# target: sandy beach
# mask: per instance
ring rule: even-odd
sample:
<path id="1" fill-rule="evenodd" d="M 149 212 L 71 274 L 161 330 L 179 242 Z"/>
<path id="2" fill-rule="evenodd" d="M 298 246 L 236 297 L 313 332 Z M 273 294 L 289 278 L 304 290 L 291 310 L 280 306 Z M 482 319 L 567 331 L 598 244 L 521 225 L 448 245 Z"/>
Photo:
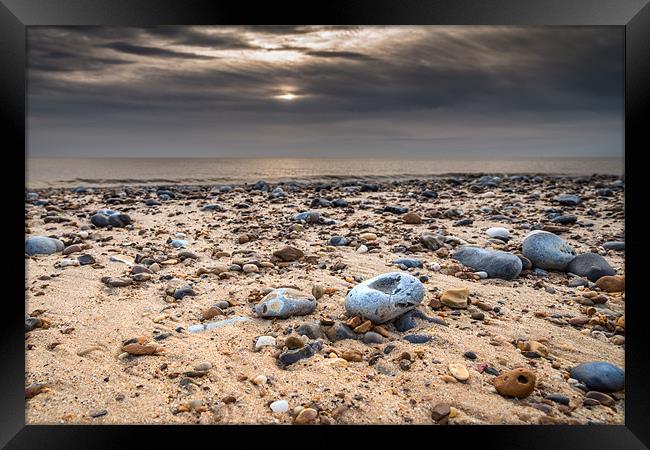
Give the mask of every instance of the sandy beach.
<path id="1" fill-rule="evenodd" d="M 552 177 L 467 174 L 390 182 L 344 181 L 258 184 L 137 186 L 37 189 L 25 195 L 26 237 L 52 237 L 63 243 L 63 251 L 26 255 L 26 423 L 31 424 L 298 424 L 624 424 L 625 390 L 602 393 L 571 377 L 571 369 L 582 363 L 602 360 L 624 369 L 625 293 L 584 276 L 572 276 L 568 270 L 536 269 L 522 249 L 522 243 L 533 229 L 556 234 L 579 255 L 595 252 L 620 276 L 625 274 L 624 257 L 624 243 L 624 183 L 614 175 Z M 409 273 L 424 287 L 424 297 L 408 311 L 416 325 L 406 330 L 393 319 L 380 324 L 346 313 L 345 299 L 350 290 L 371 278 L 391 272 Z M 522 263 L 513 279 L 503 279 L 460 263 L 453 255 L 467 245 L 514 254 Z M 314 311 L 285 318 L 262 318 L 254 308 L 271 290 L 288 286 L 316 299 Z M 495 378 L 520 367 L 535 375 L 533 392 L 518 399 L 495 389 Z M 297 354 L 302 348 L 306 356 L 283 365 L 282 356 Z M 196 325 L 218 323 L 201 332 Z M 338 339 L 335 330 L 340 328 L 347 338 Z M 90 219 L 105 208 L 104 218 Z M 444 298 L 459 302 L 453 308 Z"/>

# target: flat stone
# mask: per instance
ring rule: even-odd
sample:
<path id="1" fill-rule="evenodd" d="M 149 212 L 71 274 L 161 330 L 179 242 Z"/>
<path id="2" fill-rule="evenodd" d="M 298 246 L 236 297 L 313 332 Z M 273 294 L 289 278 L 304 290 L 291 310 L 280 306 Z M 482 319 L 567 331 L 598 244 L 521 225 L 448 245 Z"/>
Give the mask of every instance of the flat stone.
<path id="1" fill-rule="evenodd" d="M 455 378 L 460 381 L 464 381 L 468 380 L 470 375 L 468 370 L 464 364 L 456 363 L 450 363 L 448 367 L 450 374 Z"/>
<path id="2" fill-rule="evenodd" d="M 423 284 L 416 278 L 409 274 L 402 272 L 390 272 L 370 279 L 354 287 L 347 295 L 345 299 L 345 310 L 349 316 L 360 316 L 373 322 L 379 324 L 395 318 L 414 308 L 421 303 L 425 293 Z"/>
<path id="3" fill-rule="evenodd" d="M 304 253 L 300 249 L 290 246 L 286 246 L 281 249 L 273 252 L 273 256 L 274 256 L 282 260 L 282 261 L 289 262 L 298 260 L 304 257 Z"/>
<path id="4" fill-rule="evenodd" d="M 310 314 L 315 310 L 317 303 L 316 299 L 312 295 L 304 293 L 292 288 L 280 288 L 272 291 L 263 298 L 255 307 L 255 311 L 258 316 L 266 318 L 287 318 L 293 316 L 297 316 Z"/>
<path id="5" fill-rule="evenodd" d="M 462 288 L 458 288 L 445 290 L 442 294 L 440 298 L 440 302 L 445 305 L 454 308 L 460 308 L 462 309 L 467 308 L 468 302 L 469 290 L 466 286 Z"/>

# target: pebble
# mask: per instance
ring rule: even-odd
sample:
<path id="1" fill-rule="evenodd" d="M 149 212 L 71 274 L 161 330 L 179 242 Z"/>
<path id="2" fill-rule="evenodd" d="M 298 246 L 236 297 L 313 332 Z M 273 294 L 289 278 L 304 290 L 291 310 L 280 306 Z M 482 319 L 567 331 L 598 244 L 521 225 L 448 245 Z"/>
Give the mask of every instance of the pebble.
<path id="1" fill-rule="evenodd" d="M 440 403 L 435 405 L 432 409 L 431 414 L 432 419 L 437 422 L 441 421 L 449 416 L 451 412 L 450 406 L 445 403 Z"/>
<path id="2" fill-rule="evenodd" d="M 595 282 L 603 276 L 611 276 L 616 274 L 616 272 L 609 264 L 605 258 L 598 254 L 594 253 L 585 253 L 577 256 L 569 263 L 566 269 L 569 272 L 579 276 L 588 278 L 590 281 Z"/>
<path id="3" fill-rule="evenodd" d="M 494 380 L 494 385 L 498 393 L 504 396 L 522 398 L 526 397 L 532 393 L 534 389 L 536 381 L 535 374 L 530 370 L 522 368 L 517 368 L 508 372 L 498 376 Z"/>
<path id="4" fill-rule="evenodd" d="M 271 410 L 275 413 L 284 413 L 288 411 L 289 410 L 289 406 L 287 401 L 285 400 L 279 400 L 272 402 L 270 405 Z"/>
<path id="5" fill-rule="evenodd" d="M 489 277 L 510 280 L 516 278 L 520 273 L 522 269 L 522 262 L 520 258 L 513 254 L 508 252 L 484 249 L 478 247 L 468 246 L 464 246 L 453 253 L 452 258 L 460 262 L 465 266 L 477 271 L 486 272 Z"/>
<path id="6" fill-rule="evenodd" d="M 408 335 L 403 338 L 405 340 L 410 343 L 415 344 L 420 344 L 430 342 L 432 339 L 432 337 L 427 335 L 417 334 L 411 334 L 413 335 Z"/>
<path id="7" fill-rule="evenodd" d="M 439 250 L 443 246 L 443 242 L 444 237 L 437 235 L 429 233 L 423 233 L 419 239 L 420 243 L 426 248 L 433 251 Z"/>
<path id="8" fill-rule="evenodd" d="M 264 385 L 268 382 L 268 378 L 266 376 L 262 375 L 257 375 L 252 381 L 254 384 L 259 386 Z"/>
<path id="9" fill-rule="evenodd" d="M 351 328 L 341 322 L 338 322 L 333 325 L 325 328 L 324 331 L 329 340 L 333 342 L 346 339 L 357 339 L 357 336 Z"/>
<path id="10" fill-rule="evenodd" d="M 119 212 L 107 209 L 101 209 L 90 218 L 91 223 L 97 227 L 101 228 L 110 226 L 119 228 L 124 227 L 130 224 L 132 220 L 129 215 L 125 214 L 120 214 Z"/>
<path id="11" fill-rule="evenodd" d="M 312 423 L 317 419 L 318 413 L 315 409 L 311 408 L 303 408 L 299 413 L 294 420 L 294 424 L 299 425 L 304 425 Z"/>
<path id="12" fill-rule="evenodd" d="M 313 295 L 303 293 L 293 288 L 280 288 L 272 291 L 265 296 L 255 307 L 255 313 L 259 316 L 265 318 L 287 318 L 293 316 L 310 314 L 316 309 L 317 302 Z"/>
<path id="13" fill-rule="evenodd" d="M 381 344 L 385 342 L 386 342 L 386 338 L 375 332 L 370 331 L 370 332 L 365 333 L 361 341 L 367 344 Z"/>
<path id="14" fill-rule="evenodd" d="M 368 252 L 368 248 L 367 246 L 362 244 L 356 249 L 356 253 L 360 254 L 364 254 Z"/>
<path id="15" fill-rule="evenodd" d="M 304 221 L 307 223 L 318 223 L 321 219 L 320 213 L 316 211 L 308 211 L 296 214 L 293 218 L 293 220 L 298 222 L 300 221 Z"/>
<path id="16" fill-rule="evenodd" d="M 452 308 L 460 308 L 462 309 L 467 308 L 468 302 L 469 290 L 466 286 L 462 288 L 458 288 L 445 290 L 442 294 L 440 298 L 441 303 Z"/>
<path id="17" fill-rule="evenodd" d="M 286 246 L 281 249 L 273 252 L 273 256 L 274 256 L 286 262 L 290 262 L 298 260 L 304 257 L 304 253 L 299 249 L 295 247 L 290 246 Z"/>
<path id="18" fill-rule="evenodd" d="M 178 239 L 174 239 L 170 241 L 170 245 L 175 248 L 183 248 L 187 246 L 188 242 L 185 240 Z"/>
<path id="19" fill-rule="evenodd" d="M 583 383 L 591 390 L 605 392 L 616 392 L 622 390 L 625 385 L 625 374 L 623 370 L 616 366 L 608 362 L 600 361 L 594 361 L 581 364 L 571 369 L 571 377 Z"/>
<path id="20" fill-rule="evenodd" d="M 334 236 L 329 239 L 328 244 L 332 246 L 345 246 L 349 244 L 349 239 L 345 237 L 341 236 Z"/>
<path id="21" fill-rule="evenodd" d="M 400 266 L 404 266 L 407 268 L 422 268 L 423 266 L 423 261 L 416 259 L 404 258 L 400 258 L 395 260 L 392 263 Z"/>
<path id="22" fill-rule="evenodd" d="M 618 251 L 624 251 L 625 249 L 625 242 L 623 241 L 607 241 L 609 242 L 605 242 L 602 246 L 604 249 Z"/>
<path id="23" fill-rule="evenodd" d="M 611 407 L 615 405 L 615 400 L 607 394 L 601 392 L 595 391 L 589 391 L 586 395 L 587 398 L 595 400 L 599 403 L 603 405 Z"/>
<path id="24" fill-rule="evenodd" d="M 545 396 L 545 399 L 558 403 L 565 405 L 569 405 L 570 401 L 571 400 L 567 397 L 559 394 L 550 394 Z"/>
<path id="25" fill-rule="evenodd" d="M 409 274 L 402 272 L 390 272 L 370 279 L 354 287 L 346 296 L 344 305 L 348 316 L 360 316 L 379 324 L 395 318 L 414 308 L 421 303 L 425 293 L 424 286 L 418 279 Z"/>
<path id="26" fill-rule="evenodd" d="M 478 357 L 477 356 L 474 352 L 470 351 L 464 353 L 464 356 L 469 359 L 474 360 Z"/>
<path id="27" fill-rule="evenodd" d="M 243 272 L 246 273 L 255 273 L 259 272 L 259 269 L 257 265 L 253 264 L 244 264 L 244 265 L 242 268 Z"/>
<path id="28" fill-rule="evenodd" d="M 452 363 L 448 365 L 449 372 L 452 376 L 459 381 L 464 381 L 468 380 L 470 375 L 468 370 L 464 364 L 456 363 Z"/>
<path id="29" fill-rule="evenodd" d="M 488 229 L 487 228 L 486 233 L 487 235 L 492 238 L 498 238 L 506 240 L 510 239 L 511 236 L 509 231 L 505 228 L 501 227 L 492 227 Z"/>
<path id="30" fill-rule="evenodd" d="M 555 196 L 553 200 L 560 203 L 562 205 L 571 206 L 575 206 L 581 203 L 582 201 L 581 197 L 577 195 L 566 194 Z"/>
<path id="31" fill-rule="evenodd" d="M 256 341 L 255 346 L 255 350 L 258 351 L 262 348 L 265 347 L 275 347 L 276 345 L 276 341 L 275 337 L 271 336 L 265 336 L 259 336 Z"/>
<path id="32" fill-rule="evenodd" d="M 315 323 L 304 323 L 297 327 L 295 330 L 298 335 L 304 335 L 311 339 L 318 339 L 323 337 L 323 334 L 321 330 L 319 325 Z"/>
<path id="33" fill-rule="evenodd" d="M 132 284 L 132 279 L 128 278 L 114 277 L 104 277 L 100 279 L 103 283 L 110 287 L 123 287 L 128 286 Z"/>
<path id="34" fill-rule="evenodd" d="M 206 371 L 212 368 L 212 364 L 209 362 L 202 362 L 204 363 L 200 363 L 194 366 L 194 370 L 197 371 Z"/>
<path id="35" fill-rule="evenodd" d="M 316 351 L 322 348 L 322 343 L 315 341 L 304 346 L 302 348 L 291 350 L 287 350 L 280 354 L 278 358 L 278 364 L 284 368 L 289 365 L 294 363 L 302 359 L 308 358 L 314 355 Z"/>
<path id="36" fill-rule="evenodd" d="M 405 214 L 402 218 L 403 222 L 407 224 L 422 224 L 422 218 L 417 214 L 413 212 L 412 212 Z"/>
<path id="37" fill-rule="evenodd" d="M 606 292 L 621 292 L 625 290 L 625 276 L 614 276 L 604 276 L 596 281 L 596 286 L 602 290 Z"/>
<path id="38" fill-rule="evenodd" d="M 61 268 L 71 266 L 79 266 L 80 262 L 76 259 L 63 259 L 58 262 L 59 267 Z"/>
<path id="39" fill-rule="evenodd" d="M 64 243 L 58 239 L 40 236 L 33 236 L 25 239 L 25 251 L 28 255 L 43 254 L 51 254 L 64 251 Z"/>
<path id="40" fill-rule="evenodd" d="M 537 231 L 529 234 L 522 242 L 522 254 L 531 261 L 534 266 L 544 269 L 548 269 L 564 271 L 572 260 L 575 258 L 575 250 L 561 238 L 553 233 L 542 231 Z"/>

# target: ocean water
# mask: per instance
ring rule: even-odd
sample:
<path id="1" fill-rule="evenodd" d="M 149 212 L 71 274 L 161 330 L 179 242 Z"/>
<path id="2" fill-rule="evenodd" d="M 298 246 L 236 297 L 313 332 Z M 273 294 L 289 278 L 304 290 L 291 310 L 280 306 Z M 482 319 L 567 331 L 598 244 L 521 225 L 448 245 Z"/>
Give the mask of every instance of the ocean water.
<path id="1" fill-rule="evenodd" d="M 273 182 L 285 181 L 336 180 L 359 178 L 371 180 L 384 180 L 406 178 L 424 178 L 437 175 L 471 173 L 480 173 L 501 175 L 512 174 L 528 174 L 578 175 L 607 174 L 620 176 L 624 174 L 623 158 L 492 158 L 487 160 L 464 158 L 399 159 L 311 158 L 26 158 L 26 186 L 35 189 L 50 187 L 105 186 L 152 184 L 209 184 L 254 182 L 258 180 Z"/>

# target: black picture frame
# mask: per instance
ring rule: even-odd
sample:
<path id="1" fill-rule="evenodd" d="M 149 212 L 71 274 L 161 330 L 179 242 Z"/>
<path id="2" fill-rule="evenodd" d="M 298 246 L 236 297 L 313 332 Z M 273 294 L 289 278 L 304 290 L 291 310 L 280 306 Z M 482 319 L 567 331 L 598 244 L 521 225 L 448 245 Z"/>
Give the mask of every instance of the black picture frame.
<path id="1" fill-rule="evenodd" d="M 390 427 L 301 427 L 305 437 L 312 442 L 318 433 L 347 433 L 350 437 L 339 444 L 356 446 L 350 438 L 368 445 L 375 437 L 392 434 L 407 445 L 413 445 L 411 432 L 418 430 L 424 439 L 423 445 L 441 445 L 443 437 L 473 442 L 474 446 L 523 449 L 544 448 L 587 448 L 592 449 L 647 448 L 650 444 L 650 389 L 647 381 L 648 361 L 647 301 L 642 289 L 645 250 L 642 214 L 646 190 L 642 159 L 650 141 L 645 133 L 650 129 L 650 115 L 647 110 L 650 96 L 650 7 L 647 0 L 444 0 L 373 0 L 306 2 L 300 4 L 254 3 L 196 0 L 185 1 L 163 0 L 0 0 L 0 115 L 5 143 L 10 143 L 3 154 L 11 160 L 9 168 L 16 181 L 5 184 L 5 224 L 12 226 L 11 250 L 5 258 L 9 265 L 24 257 L 23 242 L 18 235 L 24 228 L 19 211 L 24 208 L 24 195 L 18 192 L 25 169 L 26 136 L 25 131 L 26 27 L 41 25 L 115 25 L 130 26 L 209 24 L 394 24 L 485 25 L 604 25 L 625 27 L 625 100 L 626 254 L 627 289 L 626 294 L 626 405 L 624 426 L 482 426 L 414 427 L 406 435 Z M 25 276 L 24 265 L 5 287 L 3 311 L 10 311 L 1 328 L 2 381 L 0 385 L 0 444 L 9 448 L 113 448 L 127 446 L 146 433 L 149 439 L 145 445 L 155 448 L 157 442 L 171 443 L 173 433 L 182 433 L 183 445 L 218 445 L 226 432 L 235 432 L 238 446 L 250 439 L 262 438 L 267 444 L 294 445 L 300 441 L 277 441 L 283 437 L 275 434 L 299 427 L 220 427 L 216 432 L 212 427 L 74 426 L 45 426 L 25 425 L 23 320 L 24 307 L 18 299 L 25 293 L 15 281 Z M 333 436 L 325 437 L 325 442 L 336 443 Z"/>

